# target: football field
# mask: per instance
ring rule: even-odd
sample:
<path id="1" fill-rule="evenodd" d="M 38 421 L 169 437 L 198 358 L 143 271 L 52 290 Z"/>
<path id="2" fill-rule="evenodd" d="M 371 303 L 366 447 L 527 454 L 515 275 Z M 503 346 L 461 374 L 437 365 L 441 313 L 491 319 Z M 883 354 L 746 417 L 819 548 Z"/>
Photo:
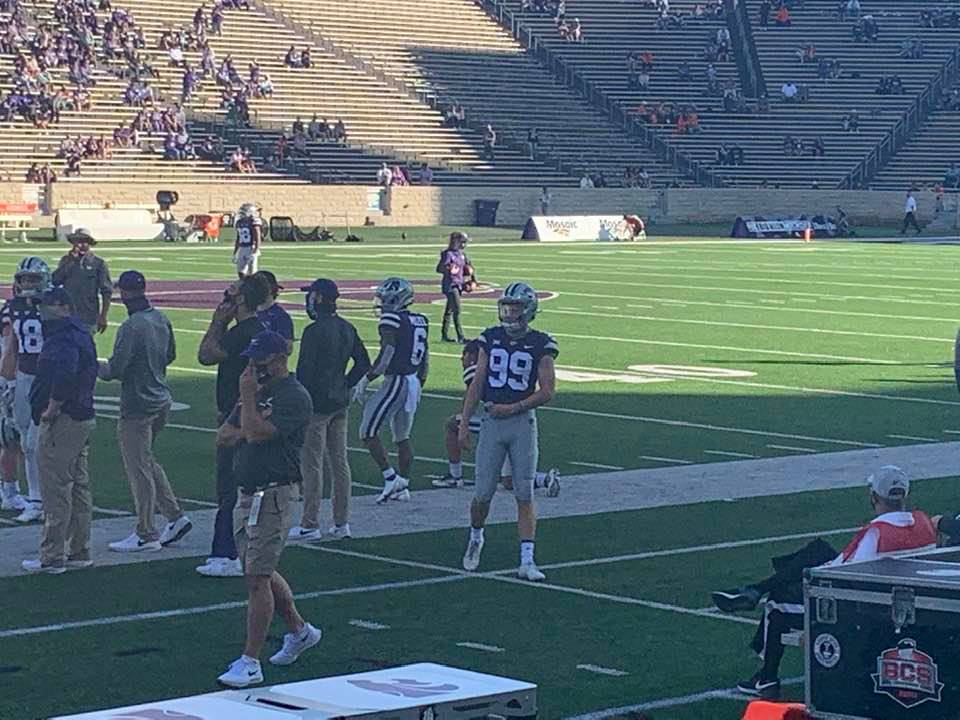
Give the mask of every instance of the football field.
<path id="1" fill-rule="evenodd" d="M 281 564 L 305 617 L 324 629 L 324 641 L 289 669 L 263 665 L 268 684 L 422 661 L 433 661 L 536 682 L 542 718 L 626 716 L 615 708 L 636 708 L 656 719 L 739 719 L 743 705 L 727 689 L 756 669 L 748 648 L 755 617 L 721 617 L 710 610 L 710 590 L 744 583 L 766 573 L 769 558 L 821 533 L 840 546 L 870 517 L 860 469 L 891 452 L 928 463 L 911 495 L 914 505 L 933 513 L 958 509 L 952 468 L 929 459 L 960 436 L 960 401 L 953 373 L 953 341 L 960 322 L 960 247 L 926 245 L 712 241 L 686 239 L 630 244 L 525 244 L 492 231 L 467 248 L 483 286 L 464 303 L 463 323 L 468 337 L 497 322 L 497 290 L 515 279 L 531 283 L 542 297 L 535 327 L 553 334 L 559 343 L 557 398 L 539 413 L 541 469 L 557 466 L 565 479 L 559 498 L 538 497 L 543 513 L 536 553 L 548 583 L 534 587 L 511 576 L 518 558 L 514 525 L 491 526 L 479 575 L 460 571 L 470 490 L 434 490 L 430 479 L 446 472 L 443 419 L 458 410 L 463 388 L 458 346 L 439 342 L 443 304 L 435 267 L 443 239 L 432 245 L 385 230 L 380 240 L 354 245 L 267 245 L 260 265 L 277 273 L 299 332 L 307 322 L 300 285 L 322 276 L 341 283 L 341 314 L 355 323 L 373 356 L 377 346 L 372 288 L 391 274 L 410 278 L 419 294 L 416 309 L 431 317 L 430 375 L 414 429 L 413 501 L 373 510 L 370 496 L 380 484 L 380 474 L 356 440 L 357 408 L 351 412 L 354 540 L 287 548 Z M 157 552 L 134 563 L 39 577 L 0 573 L 0 718 L 27 719 L 211 691 L 216 677 L 242 648 L 245 595 L 242 580 L 202 578 L 193 571 L 207 548 L 198 545 L 195 558 Z M 97 248 L 115 277 L 133 267 L 147 275 L 148 293 L 174 322 L 179 356 L 168 372 L 177 406 L 156 450 L 186 511 L 208 524 L 213 500 L 214 369 L 200 367 L 195 354 L 216 304 L 233 275 L 229 245 L 103 244 Z M 99 383 L 99 419 L 91 451 L 91 479 L 98 523 L 122 523 L 133 507 L 115 439 L 119 383 Z M 0 277 L 7 278 L 23 254 L 38 253 L 54 267 L 64 247 L 37 243 L 0 248 Z M 854 478 L 818 483 L 810 470 L 826 453 L 860 462 Z M 11 512 L 0 515 L 0 552 L 9 556 L 14 538 L 37 530 L 13 527 Z M 104 358 L 126 310 L 118 303 L 111 312 L 111 329 L 96 342 Z M 800 676 L 801 654 L 791 648 L 782 667 L 784 681 Z M 751 469 L 766 469 L 771 496 Z M 803 686 L 793 681 L 784 691 L 797 698 Z M 276 623 L 269 648 L 284 632 Z"/>

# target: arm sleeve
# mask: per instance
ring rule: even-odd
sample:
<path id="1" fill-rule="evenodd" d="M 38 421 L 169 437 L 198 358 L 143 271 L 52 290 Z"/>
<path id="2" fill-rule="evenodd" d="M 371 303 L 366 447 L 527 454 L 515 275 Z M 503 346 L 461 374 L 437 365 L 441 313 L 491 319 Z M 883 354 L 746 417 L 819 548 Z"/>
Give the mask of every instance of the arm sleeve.
<path id="1" fill-rule="evenodd" d="M 107 361 L 107 369 L 100 379 L 107 380 L 112 380 L 122 376 L 125 372 L 134 354 L 134 343 L 133 333 L 128 324 L 124 323 L 118 330 L 111 358 Z"/>
<path id="2" fill-rule="evenodd" d="M 381 332 L 385 329 L 389 331 L 397 331 L 400 327 L 400 318 L 394 313 L 382 313 L 377 327 Z"/>
<path id="3" fill-rule="evenodd" d="M 559 347 L 557 342 L 551 335 L 547 335 L 545 339 L 543 351 L 545 355 L 549 355 L 556 359 L 559 355 Z"/>

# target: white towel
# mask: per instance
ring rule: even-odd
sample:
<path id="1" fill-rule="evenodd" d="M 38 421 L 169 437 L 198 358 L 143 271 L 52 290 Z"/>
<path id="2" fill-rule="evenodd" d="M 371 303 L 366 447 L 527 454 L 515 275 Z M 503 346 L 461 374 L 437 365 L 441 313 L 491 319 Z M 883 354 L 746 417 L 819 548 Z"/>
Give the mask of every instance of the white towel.
<path id="1" fill-rule="evenodd" d="M 421 395 L 421 387 L 419 379 L 416 374 L 411 374 L 406 376 L 407 387 L 406 400 L 404 410 L 409 413 L 414 413 L 418 407 Z"/>

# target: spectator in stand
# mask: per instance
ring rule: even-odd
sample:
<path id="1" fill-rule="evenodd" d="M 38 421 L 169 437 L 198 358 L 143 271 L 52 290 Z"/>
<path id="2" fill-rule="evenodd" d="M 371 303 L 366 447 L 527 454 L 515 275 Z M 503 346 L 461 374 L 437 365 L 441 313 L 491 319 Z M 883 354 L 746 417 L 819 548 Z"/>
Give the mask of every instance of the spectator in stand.
<path id="1" fill-rule="evenodd" d="M 580 180 L 579 185 L 580 189 L 589 189 L 594 188 L 594 184 L 591 177 L 588 173 L 584 172 L 584 173 Z"/>
<path id="2" fill-rule="evenodd" d="M 333 128 L 332 135 L 333 140 L 339 144 L 345 144 L 347 140 L 347 134 L 344 122 L 343 122 L 342 118 L 338 118 Z"/>
<path id="3" fill-rule="evenodd" d="M 811 144 L 810 147 L 811 156 L 816 157 L 823 157 L 825 154 L 825 147 L 824 142 L 822 136 L 817 136 Z"/>
<path id="4" fill-rule="evenodd" d="M 429 165 L 425 164 L 422 167 L 420 174 L 420 185 L 432 185 L 433 179 L 433 172 Z"/>
<path id="5" fill-rule="evenodd" d="M 262 97 L 269 98 L 274 94 L 274 85 L 269 74 L 264 73 L 260 79 L 259 84 L 259 92 Z"/>
<path id="6" fill-rule="evenodd" d="M 787 27 L 792 25 L 792 21 L 789 9 L 784 2 L 777 11 L 776 16 L 776 25 L 779 27 Z"/>
<path id="7" fill-rule="evenodd" d="M 528 155 L 531 160 L 535 160 L 538 153 L 540 140 L 538 128 L 533 128 L 528 130 L 527 135 L 527 147 Z"/>
<path id="8" fill-rule="evenodd" d="M 692 74 L 689 65 L 688 61 L 683 61 L 678 68 L 678 81 L 682 83 L 689 83 L 692 79 Z"/>
<path id="9" fill-rule="evenodd" d="M 220 3 L 216 3 L 211 13 L 211 32 L 215 34 L 219 37 L 222 36 L 222 30 L 224 19 L 225 18 L 223 5 Z"/>
<path id="10" fill-rule="evenodd" d="M 944 187 L 951 189 L 956 189 L 960 188 L 960 166 L 957 162 L 953 162 L 946 172 L 944 178 Z"/>
<path id="11" fill-rule="evenodd" d="M 639 171 L 636 177 L 637 182 L 637 186 L 643 188 L 650 188 L 652 185 L 651 178 L 645 167 L 641 166 Z"/>
<path id="12" fill-rule="evenodd" d="M 389 187 L 392 183 L 393 175 L 387 163 L 385 161 L 377 172 L 377 180 L 378 184 L 384 187 Z"/>
<path id="13" fill-rule="evenodd" d="M 765 29 L 768 27 L 770 14 L 772 8 L 770 0 L 761 0 L 759 7 L 759 21 L 760 27 Z"/>
<path id="14" fill-rule="evenodd" d="M 794 102 L 798 93 L 798 87 L 791 81 L 786 81 L 781 87 L 781 94 L 785 102 Z"/>
<path id="15" fill-rule="evenodd" d="M 491 161 L 493 161 L 495 157 L 495 150 L 497 139 L 497 135 L 491 124 L 488 123 L 484 131 L 483 138 L 483 149 L 485 158 Z"/>
<path id="16" fill-rule="evenodd" d="M 842 14 L 842 18 L 855 20 L 860 18 L 861 6 L 859 0 L 848 0 L 843 6 L 844 11 Z"/>
<path id="17" fill-rule="evenodd" d="M 654 54 L 648 50 L 644 50 L 639 56 L 640 69 L 648 72 L 652 72 L 654 68 Z"/>
<path id="18" fill-rule="evenodd" d="M 317 113 L 314 113 L 307 127 L 307 134 L 310 140 L 315 141 L 319 140 L 325 133 L 321 129 Z"/>
<path id="19" fill-rule="evenodd" d="M 570 42 L 582 43 L 584 40 L 582 28 L 579 18 L 575 18 L 570 26 L 567 38 Z"/>
<path id="20" fill-rule="evenodd" d="M 300 67 L 300 63 L 299 56 L 294 45 L 291 45 L 288 50 L 284 58 L 284 65 L 291 68 L 296 68 Z"/>

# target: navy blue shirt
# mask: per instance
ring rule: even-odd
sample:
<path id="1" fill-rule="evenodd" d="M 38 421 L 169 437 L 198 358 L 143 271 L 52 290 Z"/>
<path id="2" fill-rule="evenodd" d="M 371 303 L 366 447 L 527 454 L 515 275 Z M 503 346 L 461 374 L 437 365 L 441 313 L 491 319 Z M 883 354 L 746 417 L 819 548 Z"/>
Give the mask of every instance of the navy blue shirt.
<path id="1" fill-rule="evenodd" d="M 270 330 L 279 334 L 290 343 L 294 338 L 294 324 L 292 319 L 288 312 L 278 304 L 273 304 L 268 308 L 257 313 L 257 317 L 266 329 Z"/>
<path id="2" fill-rule="evenodd" d="M 428 319 L 422 314 L 402 310 L 398 312 L 382 312 L 378 326 L 379 330 L 393 330 L 396 335 L 396 343 L 394 355 L 384 374 L 391 375 L 407 375 L 417 373 L 427 352 L 428 338 Z"/>
<path id="3" fill-rule="evenodd" d="M 44 322 L 44 346 L 39 356 L 37 372 L 30 394 L 32 419 L 37 425 L 51 397 L 62 404 L 60 411 L 78 422 L 94 418 L 94 389 L 97 378 L 98 365 L 95 344 L 85 324 L 78 317 L 72 316 L 68 318 Z"/>
<path id="4" fill-rule="evenodd" d="M 520 338 L 511 338 L 502 326 L 495 326 L 484 331 L 477 340 L 486 353 L 487 376 L 485 385 L 482 389 L 481 401 L 499 404 L 512 404 L 524 400 L 537 390 L 539 361 L 547 354 L 555 358 L 559 355 L 558 344 L 552 336 L 535 330 L 530 330 Z"/>

